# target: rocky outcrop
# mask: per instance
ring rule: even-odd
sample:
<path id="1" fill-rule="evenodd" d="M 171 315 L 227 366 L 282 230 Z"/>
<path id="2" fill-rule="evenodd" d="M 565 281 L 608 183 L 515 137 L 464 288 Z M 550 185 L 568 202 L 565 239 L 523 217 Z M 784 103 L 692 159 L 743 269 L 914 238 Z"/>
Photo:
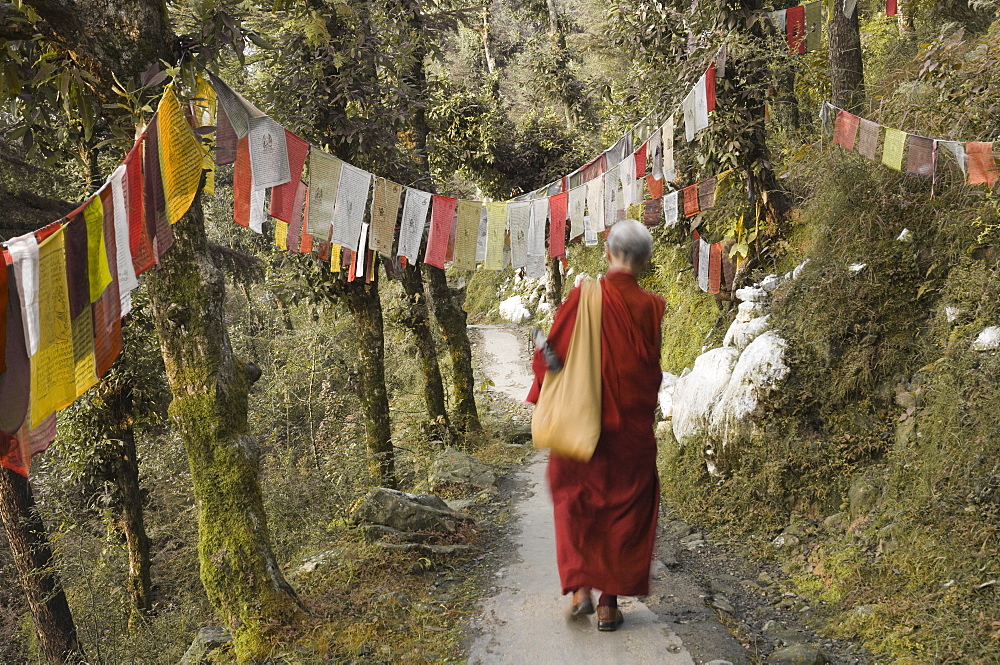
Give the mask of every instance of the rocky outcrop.
<path id="1" fill-rule="evenodd" d="M 488 465 L 469 455 L 448 447 L 438 455 L 432 466 L 429 477 L 429 482 L 432 487 L 441 484 L 452 484 L 465 485 L 480 488 L 492 487 L 496 481 L 496 477 Z"/>
<path id="2" fill-rule="evenodd" d="M 223 649 L 228 649 L 233 637 L 221 627 L 205 627 L 200 629 L 188 649 L 177 665 L 206 665 L 218 661 L 210 654 Z"/>
<path id="3" fill-rule="evenodd" d="M 451 510 L 442 499 L 434 495 L 412 494 L 385 488 L 375 488 L 353 512 L 352 519 L 359 524 L 372 524 L 386 526 L 403 532 L 426 531 L 445 533 L 454 533 L 461 522 L 472 519 L 468 516 Z"/>

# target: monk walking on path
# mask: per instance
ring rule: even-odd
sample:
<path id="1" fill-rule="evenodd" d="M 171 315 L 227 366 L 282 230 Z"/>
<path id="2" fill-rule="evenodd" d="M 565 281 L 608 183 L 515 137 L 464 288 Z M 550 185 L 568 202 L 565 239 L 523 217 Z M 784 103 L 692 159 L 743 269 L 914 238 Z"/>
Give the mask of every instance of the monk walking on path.
<path id="1" fill-rule="evenodd" d="M 617 605 L 617 596 L 647 596 L 659 503 L 659 480 L 656 468 L 656 442 L 653 428 L 658 389 L 662 378 L 660 367 L 660 332 L 665 300 L 639 287 L 636 277 L 648 268 L 653 243 L 649 231 L 636 220 L 625 220 L 612 226 L 606 242 L 607 273 L 600 281 L 602 292 L 601 344 L 601 434 L 592 458 L 586 463 L 551 454 L 547 474 L 554 506 L 557 560 L 563 594 L 573 593 L 571 615 L 593 614 L 591 589 L 601 590 L 597 608 L 599 631 L 614 631 L 625 621 Z M 566 358 L 580 300 L 580 287 L 575 287 L 558 309 L 549 336 L 550 347 L 562 358 Z M 527 399 L 536 402 L 548 366 L 540 350 L 533 360 L 535 380 Z"/>

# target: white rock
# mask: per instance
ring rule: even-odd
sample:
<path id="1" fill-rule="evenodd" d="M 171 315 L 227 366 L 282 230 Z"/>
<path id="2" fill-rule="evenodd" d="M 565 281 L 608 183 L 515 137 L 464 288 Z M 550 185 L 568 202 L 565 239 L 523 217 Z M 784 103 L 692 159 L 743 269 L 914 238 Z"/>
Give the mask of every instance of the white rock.
<path id="1" fill-rule="evenodd" d="M 783 279 L 774 274 L 769 274 L 760 282 L 760 286 L 769 293 L 773 293 L 780 285 Z"/>
<path id="2" fill-rule="evenodd" d="M 742 351 L 757 337 L 767 329 L 769 315 L 765 315 L 746 322 L 734 320 L 727 332 L 722 346 L 737 348 L 735 349 Z"/>
<path id="3" fill-rule="evenodd" d="M 531 317 L 531 313 L 523 304 L 520 296 L 514 295 L 499 303 L 499 314 L 506 320 L 515 323 L 519 323 Z"/>
<path id="4" fill-rule="evenodd" d="M 913 233 L 908 228 L 904 228 L 896 240 L 902 242 L 911 242 L 913 239 Z"/>
<path id="5" fill-rule="evenodd" d="M 755 286 L 750 287 L 744 287 L 736 290 L 734 294 L 737 299 L 744 302 L 765 302 L 770 294 L 763 288 Z"/>
<path id="6" fill-rule="evenodd" d="M 973 343 L 972 349 L 976 351 L 983 351 L 994 350 L 1000 348 L 1000 326 L 991 326 L 984 329 Z"/>
<path id="7" fill-rule="evenodd" d="M 801 263 L 793 270 L 791 274 L 793 279 L 797 279 L 801 274 L 805 267 L 810 261 L 809 259 L 806 259 Z"/>
<path id="8" fill-rule="evenodd" d="M 669 372 L 663 372 L 661 384 L 658 394 L 658 400 L 662 417 L 667 420 L 672 417 L 672 402 L 674 390 L 679 377 Z"/>
<path id="9" fill-rule="evenodd" d="M 747 323 L 751 320 L 759 317 L 764 314 L 764 307 L 759 303 L 751 301 L 739 303 L 736 317 L 736 321 Z"/>
<path id="10" fill-rule="evenodd" d="M 697 358 L 691 371 L 683 373 L 674 387 L 672 402 L 672 420 L 675 439 L 681 444 L 703 435 L 706 431 L 713 405 L 726 387 L 740 354 L 735 348 L 721 347 L 706 352 Z"/>
<path id="11" fill-rule="evenodd" d="M 945 310 L 945 315 L 948 322 L 953 322 L 962 314 L 964 310 L 954 306 L 946 306 L 944 312 Z"/>
<path id="12" fill-rule="evenodd" d="M 769 331 L 763 333 L 751 342 L 742 353 L 734 367 L 729 381 L 712 408 L 708 433 L 720 442 L 724 450 L 739 423 L 748 415 L 756 410 L 761 397 L 775 388 L 787 375 L 789 370 L 783 359 L 787 344 L 776 332 Z"/>
<path id="13" fill-rule="evenodd" d="M 848 267 L 848 270 L 853 273 L 857 273 L 864 269 L 868 265 L 865 263 L 856 263 L 858 264 L 853 264 Z"/>
<path id="14" fill-rule="evenodd" d="M 537 312 L 542 314 L 546 314 L 550 312 L 552 308 L 550 303 L 547 301 L 540 301 L 537 306 Z"/>

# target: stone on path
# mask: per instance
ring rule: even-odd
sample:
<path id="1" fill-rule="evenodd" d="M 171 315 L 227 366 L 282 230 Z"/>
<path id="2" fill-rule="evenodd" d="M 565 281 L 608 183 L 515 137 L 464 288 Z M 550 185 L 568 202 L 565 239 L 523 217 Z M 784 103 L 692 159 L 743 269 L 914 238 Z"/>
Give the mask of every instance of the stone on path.
<path id="1" fill-rule="evenodd" d="M 373 489 L 353 514 L 353 520 L 357 523 L 383 525 L 402 531 L 427 531 L 451 533 L 456 531 L 460 522 L 471 520 L 469 516 L 451 510 L 442 499 L 434 495 L 412 494 L 385 488 Z"/>
<path id="2" fill-rule="evenodd" d="M 479 488 L 493 487 L 497 478 L 488 465 L 473 457 L 452 448 L 446 448 L 435 460 L 431 468 L 429 479 L 430 485 L 449 484 L 467 485 Z"/>
<path id="3" fill-rule="evenodd" d="M 829 661 L 825 654 L 819 649 L 813 646 L 804 644 L 799 644 L 772 652 L 765 662 L 769 665 L 826 665 Z"/>
<path id="4" fill-rule="evenodd" d="M 215 660 L 209 658 L 209 654 L 217 650 L 225 648 L 232 642 L 232 636 L 222 628 L 218 627 L 204 627 L 199 630 L 190 646 L 177 665 L 207 665 Z"/>

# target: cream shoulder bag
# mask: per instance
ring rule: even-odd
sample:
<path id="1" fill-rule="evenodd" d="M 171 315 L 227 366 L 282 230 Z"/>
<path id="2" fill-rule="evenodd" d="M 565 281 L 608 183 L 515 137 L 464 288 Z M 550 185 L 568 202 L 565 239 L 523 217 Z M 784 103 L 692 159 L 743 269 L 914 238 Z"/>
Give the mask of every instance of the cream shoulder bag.
<path id="1" fill-rule="evenodd" d="M 581 461 L 588 461 L 592 456 L 601 433 L 601 330 L 602 290 L 598 280 L 586 280 L 581 283 L 581 292 L 577 315 L 563 368 L 557 372 L 547 371 L 532 417 L 532 437 L 536 448 L 551 448 L 553 453 Z"/>

